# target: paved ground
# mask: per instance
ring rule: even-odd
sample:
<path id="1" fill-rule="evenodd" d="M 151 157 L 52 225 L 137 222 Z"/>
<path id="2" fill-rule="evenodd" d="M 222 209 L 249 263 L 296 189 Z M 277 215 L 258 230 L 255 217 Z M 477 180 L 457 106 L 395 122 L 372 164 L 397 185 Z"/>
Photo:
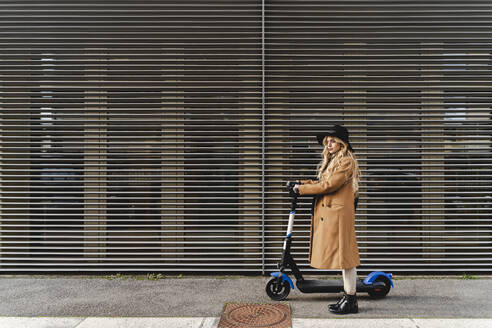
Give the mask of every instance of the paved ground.
<path id="1" fill-rule="evenodd" d="M 170 328 L 178 327 L 181 328 L 216 328 L 220 318 L 207 317 L 181 318 L 94 318 L 53 317 L 45 318 L 4 318 L 0 317 L 0 327 L 11 328 L 94 328 Z M 471 328 L 488 328 L 492 327 L 492 319 L 423 319 L 419 318 L 395 319 L 304 319 L 294 318 L 292 321 L 292 328 Z"/>
<path id="2" fill-rule="evenodd" d="M 226 302 L 271 302 L 264 290 L 266 281 L 270 278 L 260 277 L 203 277 L 167 278 L 158 280 L 112 279 L 75 277 L 69 278 L 0 278 L 0 316 L 101 316 L 106 317 L 118 316 L 202 317 L 219 317 Z M 351 317 L 392 318 L 406 318 L 410 317 L 429 318 L 433 317 L 450 318 L 492 318 L 492 279 L 399 279 L 395 280 L 395 287 L 383 300 L 373 300 L 366 294 L 361 294 L 359 298 L 360 313 Z M 329 318 L 334 316 L 327 310 L 327 304 L 335 301 L 339 294 L 302 294 L 296 289 L 289 296 L 287 300 L 291 306 L 293 316 L 300 318 Z"/>
<path id="3" fill-rule="evenodd" d="M 200 277 L 166 278 L 158 280 L 115 279 L 111 280 L 98 277 L 14 277 L 0 276 L 0 327 L 17 327 L 6 322 L 18 322 L 20 327 L 44 327 L 40 320 L 52 321 L 45 327 L 127 327 L 160 327 L 164 324 L 158 320 L 171 320 L 164 327 L 186 327 L 199 328 L 215 327 L 221 314 L 224 304 L 228 302 L 248 302 L 255 303 L 272 302 L 266 295 L 264 289 L 268 277 Z M 374 300 L 363 294 L 359 298 L 360 313 L 341 317 L 331 314 L 327 309 L 327 304 L 334 302 L 340 296 L 336 294 L 303 294 L 295 289 L 286 301 L 291 307 L 294 327 L 326 327 L 327 319 L 333 327 L 421 327 L 461 327 L 460 320 L 447 321 L 442 319 L 453 319 L 476 318 L 473 325 L 468 324 L 464 327 L 492 327 L 492 279 L 488 277 L 466 280 L 455 278 L 428 277 L 416 279 L 396 277 L 394 289 L 383 300 Z M 21 324 L 22 320 L 30 320 L 35 325 Z M 103 326 L 97 320 L 110 320 Z M 55 320 L 67 320 L 56 326 Z M 59 318 L 38 318 L 42 316 Z M 426 320 L 432 318 L 440 320 Z"/>

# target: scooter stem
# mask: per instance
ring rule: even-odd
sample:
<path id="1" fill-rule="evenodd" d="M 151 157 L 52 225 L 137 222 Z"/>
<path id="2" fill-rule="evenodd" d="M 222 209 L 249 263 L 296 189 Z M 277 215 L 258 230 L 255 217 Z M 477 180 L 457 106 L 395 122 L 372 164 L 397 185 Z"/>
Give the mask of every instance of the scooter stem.
<path id="1" fill-rule="evenodd" d="M 287 182 L 287 187 L 289 191 L 289 194 L 291 198 L 291 209 L 289 217 L 287 232 L 284 242 L 283 247 L 282 257 L 282 261 L 280 265 L 280 271 L 282 272 L 285 267 L 287 263 L 287 259 L 286 254 L 289 253 L 290 255 L 290 244 L 293 227 L 294 220 L 295 216 L 295 212 L 297 205 L 297 194 L 292 190 L 293 186 L 297 183 L 293 182 Z"/>
<path id="2" fill-rule="evenodd" d="M 288 226 L 286 238 L 290 238 L 290 237 L 292 233 L 295 214 L 296 209 L 297 205 L 297 195 L 298 194 L 293 191 L 293 186 L 297 183 L 293 182 L 287 182 L 287 187 L 289 190 L 289 194 L 291 198 L 291 206 L 288 224 Z M 286 245 L 287 239 L 284 243 L 284 250 L 286 249 Z"/>

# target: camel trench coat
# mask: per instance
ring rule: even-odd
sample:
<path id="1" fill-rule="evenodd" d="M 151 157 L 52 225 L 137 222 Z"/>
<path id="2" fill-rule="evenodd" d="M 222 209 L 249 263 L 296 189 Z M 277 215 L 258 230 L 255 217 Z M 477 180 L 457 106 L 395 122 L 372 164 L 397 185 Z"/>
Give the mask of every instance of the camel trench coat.
<path id="1" fill-rule="evenodd" d="M 309 259 L 311 267 L 321 269 L 349 269 L 360 265 L 360 260 L 355 231 L 354 191 L 352 185 L 352 175 L 354 167 L 354 161 L 349 157 L 344 157 L 338 168 L 329 176 L 324 176 L 317 182 L 310 180 L 301 180 L 301 184 L 298 189 L 300 195 L 315 195 L 314 215 L 311 216 L 311 225 Z"/>

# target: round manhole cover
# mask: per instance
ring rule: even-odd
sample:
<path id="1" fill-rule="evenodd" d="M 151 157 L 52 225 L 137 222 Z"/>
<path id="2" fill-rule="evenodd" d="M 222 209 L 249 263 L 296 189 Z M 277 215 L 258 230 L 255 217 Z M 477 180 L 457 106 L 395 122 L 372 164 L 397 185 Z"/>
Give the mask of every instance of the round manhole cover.
<path id="1" fill-rule="evenodd" d="M 272 328 L 286 328 L 291 327 L 290 309 L 288 305 L 284 304 L 248 304 L 241 303 L 237 304 L 227 304 L 225 308 L 218 326 L 218 328 L 261 328 L 265 327 Z"/>

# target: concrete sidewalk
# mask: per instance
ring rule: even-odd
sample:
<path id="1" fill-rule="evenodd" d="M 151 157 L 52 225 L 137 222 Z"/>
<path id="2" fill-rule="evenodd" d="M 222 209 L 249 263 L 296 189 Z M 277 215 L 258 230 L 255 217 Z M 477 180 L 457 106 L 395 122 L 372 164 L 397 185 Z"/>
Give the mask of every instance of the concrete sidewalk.
<path id="1" fill-rule="evenodd" d="M 0 327 L 19 328 L 164 328 L 216 328 L 219 322 L 220 318 L 208 317 L 198 317 L 188 318 L 182 317 L 160 318 L 133 318 L 129 317 L 125 318 L 93 317 L 89 318 L 71 317 L 50 317 L 34 318 L 12 317 L 0 317 Z M 412 318 L 380 319 L 352 319 L 348 318 L 332 319 L 320 319 L 292 318 L 292 328 L 407 328 L 488 328 L 492 327 L 492 319 L 442 319 L 436 318 L 432 319 Z"/>
<path id="2" fill-rule="evenodd" d="M 106 279 L 102 277 L 56 276 L 33 277 L 25 276 L 0 276 L 0 327 L 75 327 L 79 328 L 94 327 L 174 327 L 207 328 L 216 326 L 225 304 L 230 302 L 259 303 L 272 303 L 265 292 L 265 285 L 270 277 L 216 276 L 205 276 L 167 277 L 158 280 L 120 279 Z M 294 328 L 315 327 L 476 327 L 492 327 L 492 278 L 466 279 L 443 277 L 395 277 L 395 286 L 385 299 L 373 300 L 366 294 L 358 295 L 360 313 L 338 317 L 328 312 L 327 305 L 336 301 L 340 295 L 334 294 L 302 294 L 296 288 L 285 301 L 291 308 Z"/>

